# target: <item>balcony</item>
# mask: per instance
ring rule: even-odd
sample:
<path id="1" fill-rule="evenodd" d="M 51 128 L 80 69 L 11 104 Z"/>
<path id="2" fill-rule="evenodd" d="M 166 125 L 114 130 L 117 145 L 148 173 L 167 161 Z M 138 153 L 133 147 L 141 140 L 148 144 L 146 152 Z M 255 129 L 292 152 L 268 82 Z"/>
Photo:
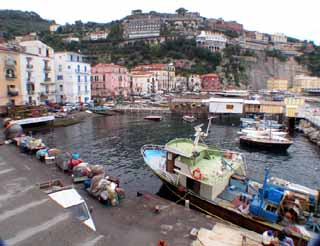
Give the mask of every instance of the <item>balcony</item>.
<path id="1" fill-rule="evenodd" d="M 35 93 L 35 91 L 33 90 L 27 90 L 27 94 L 30 95 L 34 95 Z"/>
<path id="2" fill-rule="evenodd" d="M 34 66 L 31 64 L 27 64 L 26 67 L 28 70 L 31 69 L 33 69 Z"/>
<path id="3" fill-rule="evenodd" d="M 12 59 L 6 59 L 5 62 L 5 67 L 9 67 L 12 68 L 16 66 L 16 61 Z"/>
<path id="4" fill-rule="evenodd" d="M 16 76 L 13 74 L 6 74 L 5 76 L 6 80 L 12 80 L 16 79 Z"/>
<path id="5" fill-rule="evenodd" d="M 44 69 L 46 71 L 51 71 L 51 67 L 49 66 L 45 66 Z"/>
<path id="6" fill-rule="evenodd" d="M 19 93 L 17 89 L 13 87 L 8 87 L 8 96 L 12 97 L 20 95 L 19 94 Z"/>

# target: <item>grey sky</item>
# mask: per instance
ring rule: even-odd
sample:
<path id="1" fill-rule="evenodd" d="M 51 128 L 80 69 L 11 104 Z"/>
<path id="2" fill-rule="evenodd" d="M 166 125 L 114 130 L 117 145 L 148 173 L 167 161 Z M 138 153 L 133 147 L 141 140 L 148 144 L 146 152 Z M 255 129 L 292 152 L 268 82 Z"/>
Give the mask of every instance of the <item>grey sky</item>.
<path id="1" fill-rule="evenodd" d="M 72 23 L 76 20 L 102 22 L 106 22 L 123 18 L 130 13 L 132 9 L 142 9 L 145 13 L 154 10 L 160 12 L 166 12 L 173 13 L 178 7 L 183 7 L 190 11 L 199 12 L 203 16 L 209 18 L 217 18 L 221 17 L 226 20 L 235 20 L 244 25 L 245 29 L 250 30 L 255 30 L 268 33 L 273 33 L 280 32 L 290 36 L 305 40 L 312 40 L 319 44 L 320 39 L 319 10 L 320 4 L 320 0 L 218 0 L 118 0 L 86 0 L 0 0 L 0 9 L 14 9 L 34 11 L 41 15 L 43 18 L 56 20 L 60 24 L 67 22 Z"/>

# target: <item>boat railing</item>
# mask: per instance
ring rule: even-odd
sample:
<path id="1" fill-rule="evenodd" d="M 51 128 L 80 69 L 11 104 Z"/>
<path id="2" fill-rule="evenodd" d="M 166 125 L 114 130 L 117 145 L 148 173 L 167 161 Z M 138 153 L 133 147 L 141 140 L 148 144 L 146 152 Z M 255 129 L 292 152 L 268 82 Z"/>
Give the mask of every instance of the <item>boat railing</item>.
<path id="1" fill-rule="evenodd" d="M 160 145 L 148 144 L 144 145 L 141 147 L 141 153 L 144 158 L 145 156 L 145 150 L 149 149 L 150 151 L 150 149 L 155 150 L 162 150 L 162 151 L 164 150 L 164 146 Z"/>

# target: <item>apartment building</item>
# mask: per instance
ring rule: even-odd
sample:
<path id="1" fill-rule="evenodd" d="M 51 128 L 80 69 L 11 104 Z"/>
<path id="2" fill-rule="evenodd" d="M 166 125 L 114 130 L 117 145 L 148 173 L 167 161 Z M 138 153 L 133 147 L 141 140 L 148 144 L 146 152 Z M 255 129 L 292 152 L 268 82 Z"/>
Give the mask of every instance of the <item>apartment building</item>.
<path id="1" fill-rule="evenodd" d="M 69 102 L 73 103 L 82 102 L 91 102 L 91 65 L 86 62 L 86 57 L 80 54 L 73 52 L 57 52 L 54 56 L 55 63 L 56 81 L 56 91 L 57 102 Z"/>
<path id="2" fill-rule="evenodd" d="M 272 78 L 268 80 L 267 81 L 267 89 L 270 90 L 284 91 L 288 90 L 289 84 L 288 85 L 288 80 L 286 79 L 276 78 Z"/>
<path id="3" fill-rule="evenodd" d="M 118 95 L 122 95 L 126 97 L 128 96 L 129 92 L 130 81 L 130 77 L 127 68 L 118 65 L 112 64 L 106 64 L 100 63 L 93 67 L 92 68 L 92 98 L 106 98 L 111 96 L 113 97 Z"/>
<path id="4" fill-rule="evenodd" d="M 22 84 L 22 88 L 23 102 L 31 104 L 42 104 L 50 102 L 56 102 L 56 87 L 55 82 L 54 59 L 54 51 L 52 48 L 38 40 L 32 40 L 30 41 L 24 41 L 19 43 L 23 50 L 20 54 L 20 73 Z"/>

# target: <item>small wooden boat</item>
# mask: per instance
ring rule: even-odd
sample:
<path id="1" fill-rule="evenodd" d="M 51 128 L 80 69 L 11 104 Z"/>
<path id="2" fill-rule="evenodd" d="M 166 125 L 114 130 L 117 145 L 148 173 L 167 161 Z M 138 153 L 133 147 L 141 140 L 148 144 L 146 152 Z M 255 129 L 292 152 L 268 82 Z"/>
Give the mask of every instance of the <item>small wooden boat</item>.
<path id="1" fill-rule="evenodd" d="M 147 116 L 143 118 L 146 120 L 157 121 L 161 121 L 162 120 L 162 116 L 158 116 L 154 115 L 155 116 Z"/>
<path id="2" fill-rule="evenodd" d="M 183 118 L 184 121 L 190 122 L 190 123 L 195 121 L 197 119 L 193 116 L 187 115 L 184 115 Z"/>

